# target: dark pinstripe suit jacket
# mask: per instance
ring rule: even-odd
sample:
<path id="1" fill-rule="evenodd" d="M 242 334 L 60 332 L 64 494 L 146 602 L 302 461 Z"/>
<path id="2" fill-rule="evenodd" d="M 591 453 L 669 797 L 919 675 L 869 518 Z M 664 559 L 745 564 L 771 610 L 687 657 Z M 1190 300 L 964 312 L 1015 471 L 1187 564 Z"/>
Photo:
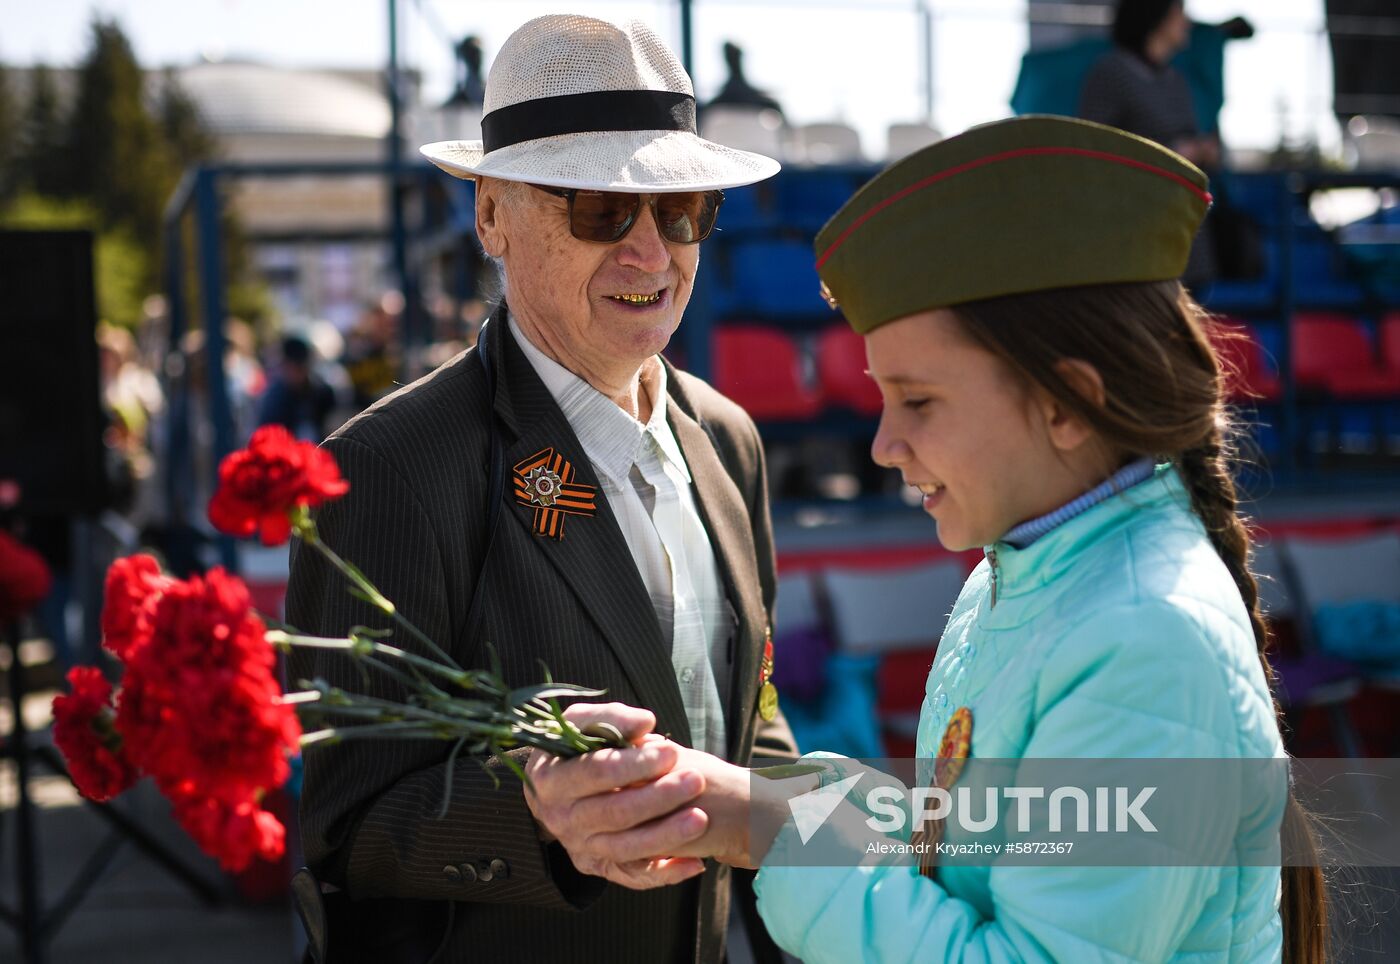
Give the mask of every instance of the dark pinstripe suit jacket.
<path id="1" fill-rule="evenodd" d="M 502 433 L 506 470 L 542 448 L 554 447 L 573 463 L 581 483 L 597 485 L 591 466 L 567 421 L 497 314 L 489 353 L 498 389 L 490 399 L 484 368 L 473 349 L 343 425 L 326 443 L 352 487 L 346 497 L 323 508 L 317 521 L 324 541 L 361 568 L 407 617 L 465 666 L 486 665 L 485 642 L 498 649 L 507 680 L 518 686 L 542 680 L 541 661 L 557 679 L 607 689 L 610 698 L 653 709 L 662 732 L 688 744 L 688 726 L 667 646 L 633 558 L 600 491 L 596 517 L 569 517 L 564 540 L 532 535 L 530 509 L 516 504 L 507 482 L 474 626 L 467 624 L 485 540 L 491 410 Z M 442 820 L 448 746 L 434 742 L 368 740 L 312 749 L 306 756 L 301 822 L 307 861 L 320 878 L 346 889 L 354 902 L 330 922 L 332 961 L 422 961 L 445 938 L 443 961 L 709 962 L 721 959 L 728 911 L 729 871 L 719 866 L 680 886 L 637 893 L 576 872 L 559 846 L 542 846 L 518 781 L 500 762 L 487 769 L 460 760 L 451 773 L 450 805 Z M 699 503 L 738 622 L 733 648 L 727 726 L 730 759 L 746 764 L 752 756 L 791 757 L 796 749 L 782 716 L 767 725 L 756 714 L 759 665 L 776 583 L 763 454 L 754 424 L 743 411 L 697 378 L 670 372 L 669 420 L 690 469 Z M 301 630 L 338 637 L 357 624 L 381 625 L 384 620 L 347 593 L 342 579 L 312 552 L 293 551 L 287 620 Z M 380 675 L 364 678 L 337 654 L 298 652 L 289 666 L 292 680 L 320 677 L 348 688 L 394 697 L 397 685 Z"/>

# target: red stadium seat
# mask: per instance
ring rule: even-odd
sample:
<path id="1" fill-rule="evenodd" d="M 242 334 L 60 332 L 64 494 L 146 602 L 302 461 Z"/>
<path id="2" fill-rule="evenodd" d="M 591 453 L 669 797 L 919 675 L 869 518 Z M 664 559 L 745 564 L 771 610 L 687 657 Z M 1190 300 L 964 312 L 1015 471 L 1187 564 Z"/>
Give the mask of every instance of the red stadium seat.
<path id="1" fill-rule="evenodd" d="M 1228 373 L 1227 394 L 1231 401 L 1247 403 L 1253 401 L 1274 402 L 1281 396 L 1281 383 L 1262 346 L 1249 326 L 1232 318 L 1222 318 L 1208 326 L 1207 332 Z"/>
<path id="2" fill-rule="evenodd" d="M 844 324 L 829 327 L 820 336 L 817 349 L 817 368 L 822 391 L 828 401 L 847 407 L 863 415 L 878 415 L 882 408 L 882 399 L 878 387 L 866 372 L 866 356 L 863 338 Z"/>
<path id="3" fill-rule="evenodd" d="M 1400 311 L 1389 313 L 1384 319 L 1381 326 L 1381 352 L 1383 363 L 1390 371 L 1400 372 Z"/>
<path id="4" fill-rule="evenodd" d="M 1323 313 L 1306 313 L 1295 316 L 1292 328 L 1292 344 L 1295 375 L 1300 388 L 1322 390 L 1338 398 L 1370 398 L 1400 395 L 1400 370 L 1387 370 L 1378 363 L 1371 341 L 1363 324 L 1347 316 Z"/>
<path id="5" fill-rule="evenodd" d="M 794 342 L 778 330 L 760 327 L 721 326 L 715 330 L 713 345 L 713 368 L 716 388 L 740 405 L 756 420 L 797 420 L 815 417 L 822 407 L 819 393 L 809 388 L 803 376 L 802 359 Z"/>

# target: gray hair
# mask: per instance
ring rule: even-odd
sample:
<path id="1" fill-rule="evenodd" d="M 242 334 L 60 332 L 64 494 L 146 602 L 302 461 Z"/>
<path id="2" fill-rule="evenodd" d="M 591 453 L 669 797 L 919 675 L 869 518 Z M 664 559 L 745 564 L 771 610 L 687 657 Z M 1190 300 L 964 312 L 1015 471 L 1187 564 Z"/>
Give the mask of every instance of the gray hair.
<path id="1" fill-rule="evenodd" d="M 491 277 L 485 280 L 484 300 L 497 303 L 505 299 L 507 291 L 507 279 L 505 265 L 502 258 L 488 254 L 483 250 L 483 254 L 491 269 Z M 498 184 L 497 203 L 507 205 L 516 203 L 524 194 L 528 187 L 524 182 L 500 179 L 496 179 Z"/>

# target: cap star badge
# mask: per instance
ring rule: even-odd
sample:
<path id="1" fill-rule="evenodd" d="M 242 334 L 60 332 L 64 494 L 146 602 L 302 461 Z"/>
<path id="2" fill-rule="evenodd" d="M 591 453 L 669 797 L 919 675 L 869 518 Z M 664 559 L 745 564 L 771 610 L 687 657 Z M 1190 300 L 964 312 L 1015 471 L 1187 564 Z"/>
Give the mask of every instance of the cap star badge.
<path id="1" fill-rule="evenodd" d="M 589 517 L 596 513 L 596 487 L 574 482 L 574 466 L 552 448 L 545 448 L 514 466 L 514 492 L 518 504 L 534 509 L 532 528 L 535 534 L 557 539 L 563 539 L 566 517 L 572 515 Z"/>

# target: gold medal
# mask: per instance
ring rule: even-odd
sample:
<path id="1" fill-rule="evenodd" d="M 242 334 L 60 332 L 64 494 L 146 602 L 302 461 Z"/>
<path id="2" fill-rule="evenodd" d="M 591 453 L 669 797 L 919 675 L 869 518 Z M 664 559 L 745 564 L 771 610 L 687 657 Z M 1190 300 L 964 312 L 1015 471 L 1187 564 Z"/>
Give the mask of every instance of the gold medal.
<path id="1" fill-rule="evenodd" d="M 762 685 L 759 697 L 759 715 L 766 721 L 771 721 L 775 718 L 778 708 L 778 694 L 777 689 L 772 682 L 767 682 Z"/>

